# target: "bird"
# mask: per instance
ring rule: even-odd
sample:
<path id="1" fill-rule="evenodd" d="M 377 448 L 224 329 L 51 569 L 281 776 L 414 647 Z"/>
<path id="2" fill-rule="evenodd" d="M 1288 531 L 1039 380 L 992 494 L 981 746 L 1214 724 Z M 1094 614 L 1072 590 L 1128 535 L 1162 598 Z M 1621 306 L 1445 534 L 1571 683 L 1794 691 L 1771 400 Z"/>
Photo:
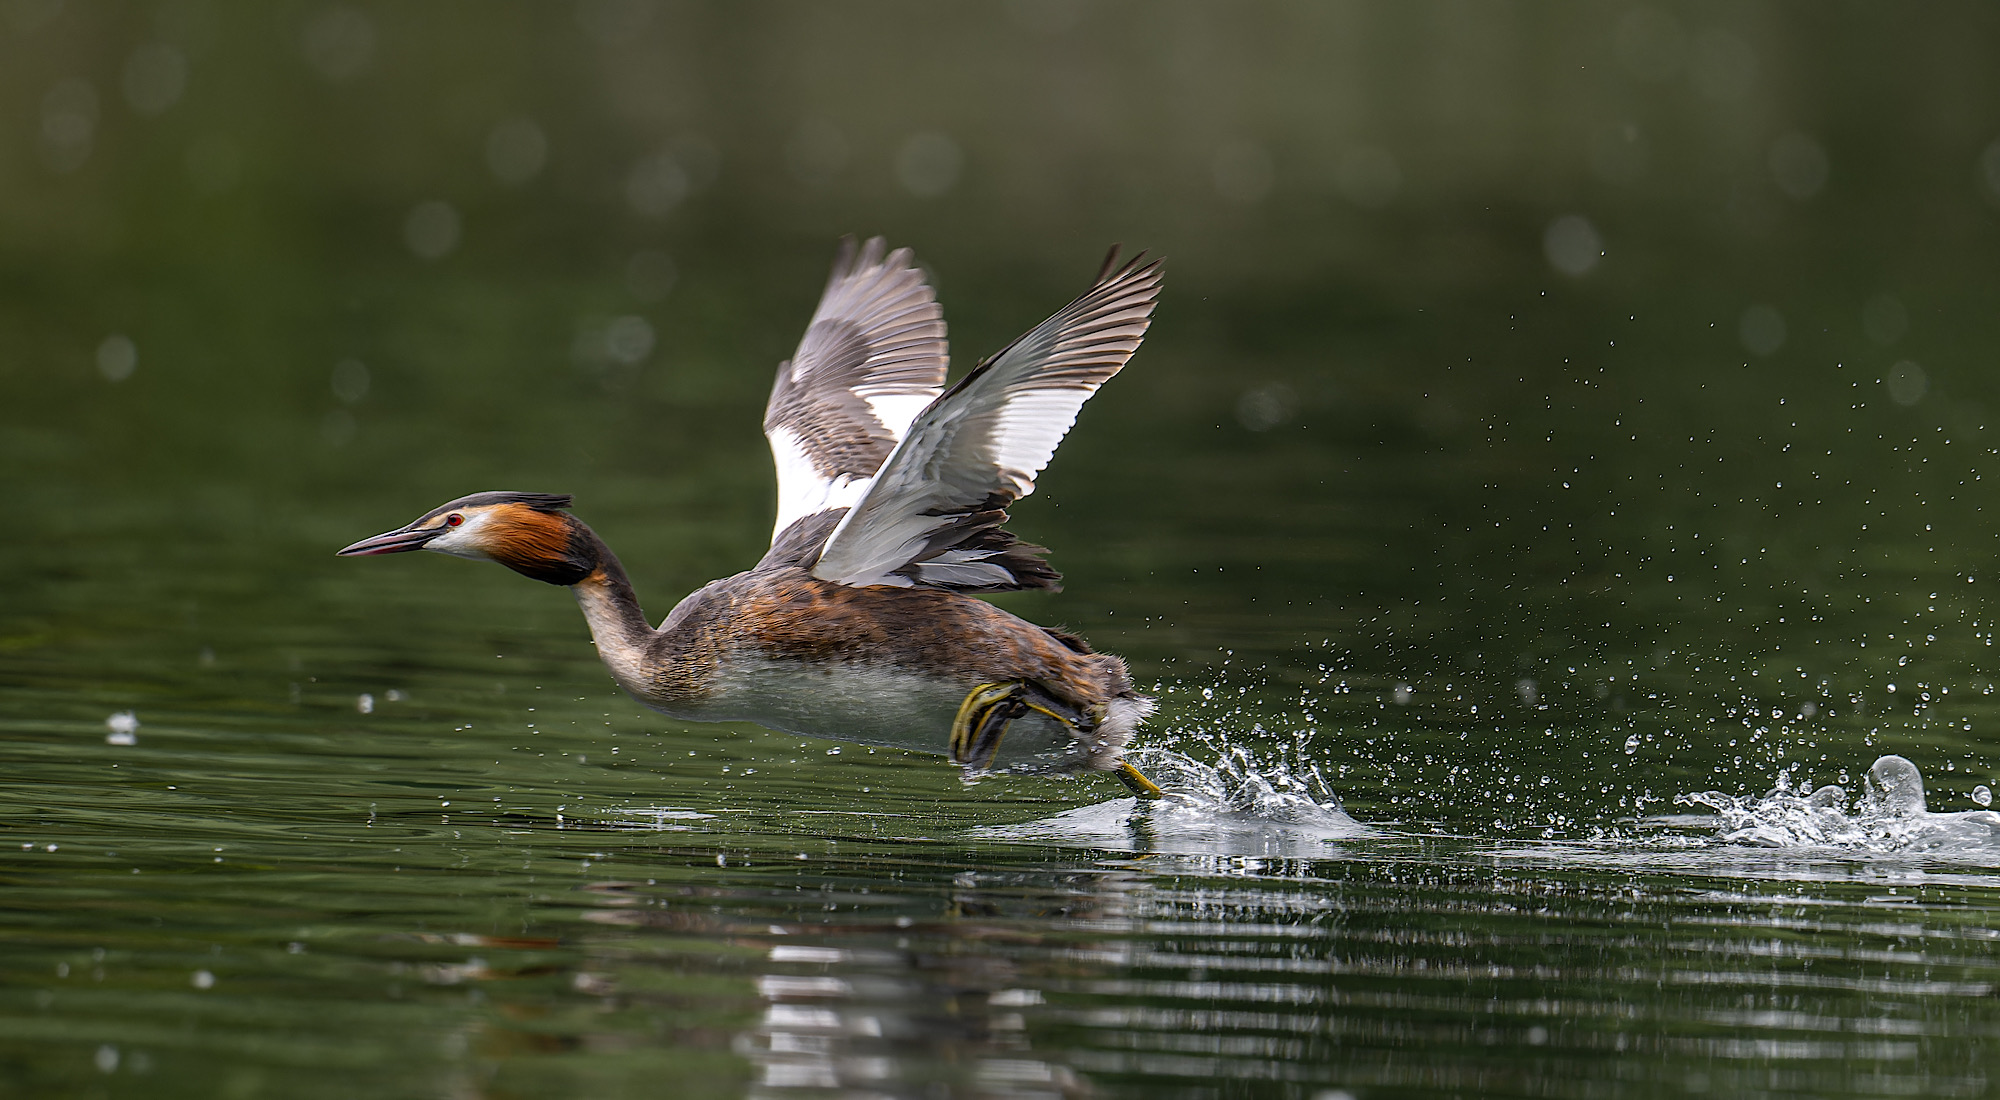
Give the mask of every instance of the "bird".
<path id="1" fill-rule="evenodd" d="M 682 599 L 656 628 L 650 624 L 616 555 L 572 510 L 571 495 L 490 490 L 448 501 L 402 527 L 347 545 L 339 556 L 371 556 L 422 550 L 499 563 L 527 577 L 571 589 L 612 679 L 643 704 L 679 720 L 748 722 L 792 734 L 948 755 L 970 783 L 988 774 L 1110 773 L 1141 799 L 1159 799 L 1163 791 L 1126 759 L 1125 749 L 1157 702 L 1135 689 L 1126 663 L 1068 631 L 1036 625 L 979 597 L 993 593 L 1061 588 L 1044 549 L 1009 532 L 1009 507 L 1029 494 L 1086 401 L 1130 360 L 1149 327 L 1163 280 L 1162 261 L 1140 253 L 1124 263 L 1114 245 L 1087 291 L 946 387 L 949 361 L 942 309 L 910 249 L 846 237 L 841 243 L 828 281 L 795 354 L 779 365 L 762 423 L 776 468 L 777 510 L 769 551 L 749 570 L 708 584 Z"/>

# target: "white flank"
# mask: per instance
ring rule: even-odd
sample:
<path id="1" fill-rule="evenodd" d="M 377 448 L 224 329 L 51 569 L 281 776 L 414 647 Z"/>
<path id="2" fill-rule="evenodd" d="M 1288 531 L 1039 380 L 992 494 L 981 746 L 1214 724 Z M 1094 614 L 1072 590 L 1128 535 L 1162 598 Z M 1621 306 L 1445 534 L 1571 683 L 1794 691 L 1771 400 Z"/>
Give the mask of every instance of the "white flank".
<path id="1" fill-rule="evenodd" d="M 950 727 L 967 688 L 962 682 L 913 672 L 854 665 L 807 667 L 791 662 L 736 658 L 722 662 L 707 701 L 696 706 L 655 707 L 673 716 L 696 721 L 746 721 L 792 734 L 941 755 L 948 754 Z M 1034 713 L 1014 721 L 990 770 L 1022 774 L 1070 773 L 1091 768 L 1104 769 L 1115 763 L 1134 726 L 1153 706 L 1147 699 L 1113 701 L 1105 723 L 1082 741 L 1067 727 Z"/>

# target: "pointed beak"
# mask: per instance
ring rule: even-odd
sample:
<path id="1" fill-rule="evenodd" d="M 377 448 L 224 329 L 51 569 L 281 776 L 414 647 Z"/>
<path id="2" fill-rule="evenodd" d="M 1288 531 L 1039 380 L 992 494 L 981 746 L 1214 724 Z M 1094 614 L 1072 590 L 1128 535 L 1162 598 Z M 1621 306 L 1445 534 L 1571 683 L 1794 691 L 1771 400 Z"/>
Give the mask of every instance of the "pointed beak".
<path id="1" fill-rule="evenodd" d="M 356 556 L 379 555 L 419 550 L 442 532 L 441 528 L 416 529 L 405 528 L 361 540 L 337 552 L 337 556 Z"/>

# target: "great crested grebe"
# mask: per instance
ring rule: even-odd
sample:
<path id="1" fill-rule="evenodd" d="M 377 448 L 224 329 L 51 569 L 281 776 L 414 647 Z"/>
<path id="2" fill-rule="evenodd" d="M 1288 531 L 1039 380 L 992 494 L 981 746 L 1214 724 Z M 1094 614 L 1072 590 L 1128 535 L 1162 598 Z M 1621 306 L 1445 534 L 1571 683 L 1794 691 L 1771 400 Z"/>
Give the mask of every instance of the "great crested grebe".
<path id="1" fill-rule="evenodd" d="M 656 630 L 648 624 L 616 555 L 569 509 L 569 495 L 486 491 L 450 501 L 403 527 L 350 545 L 340 555 L 380 555 L 421 549 L 502 564 L 526 576 L 572 589 L 613 678 L 642 703 L 678 719 L 748 722 L 795 734 L 950 755 L 970 779 L 991 771 L 1034 773 L 1114 772 L 1140 798 L 1158 798 L 1161 791 L 1122 757 L 1126 744 L 1155 701 L 1134 691 L 1125 663 L 1062 631 L 1039 627 L 968 594 L 1059 588 L 1059 575 L 1005 527 L 1008 505 L 1028 495 L 1085 401 L 1133 356 L 1148 327 L 1163 277 L 1159 261 L 1119 263 L 1114 247 L 1090 290 L 945 389 L 948 360 L 942 312 L 907 248 L 886 254 L 881 237 L 858 249 L 848 237 L 795 357 L 780 364 L 763 422 L 777 471 L 778 510 L 770 549 L 751 571 L 710 583 L 682 600 Z"/>

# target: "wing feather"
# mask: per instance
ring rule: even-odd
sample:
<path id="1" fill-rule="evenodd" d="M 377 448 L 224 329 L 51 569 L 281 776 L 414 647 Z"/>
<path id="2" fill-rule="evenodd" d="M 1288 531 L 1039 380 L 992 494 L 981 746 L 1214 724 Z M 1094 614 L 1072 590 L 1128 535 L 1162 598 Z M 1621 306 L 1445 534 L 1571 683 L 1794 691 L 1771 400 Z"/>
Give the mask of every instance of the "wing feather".
<path id="1" fill-rule="evenodd" d="M 942 312 L 908 248 L 886 253 L 883 238 L 872 238 L 858 249 L 851 237 L 845 238 L 823 295 L 794 357 L 779 366 L 763 422 L 778 478 L 778 505 L 773 544 L 799 519 L 854 504 L 920 410 L 936 398 L 944 382 L 948 360 Z"/>
<path id="2" fill-rule="evenodd" d="M 1114 249 L 1094 287 L 967 375 L 918 415 L 899 445 L 828 538 L 812 571 L 819 578 L 849 585 L 927 586 L 960 591 L 1001 591 L 1056 587 L 1060 578 L 1040 557 L 1044 549 L 1023 543 L 1004 528 L 1009 504 L 1034 492 L 1035 483 L 1087 399 L 1132 357 L 1148 328 L 1163 277 L 1160 261 L 1146 262 L 1143 254 L 1119 268 Z"/>

